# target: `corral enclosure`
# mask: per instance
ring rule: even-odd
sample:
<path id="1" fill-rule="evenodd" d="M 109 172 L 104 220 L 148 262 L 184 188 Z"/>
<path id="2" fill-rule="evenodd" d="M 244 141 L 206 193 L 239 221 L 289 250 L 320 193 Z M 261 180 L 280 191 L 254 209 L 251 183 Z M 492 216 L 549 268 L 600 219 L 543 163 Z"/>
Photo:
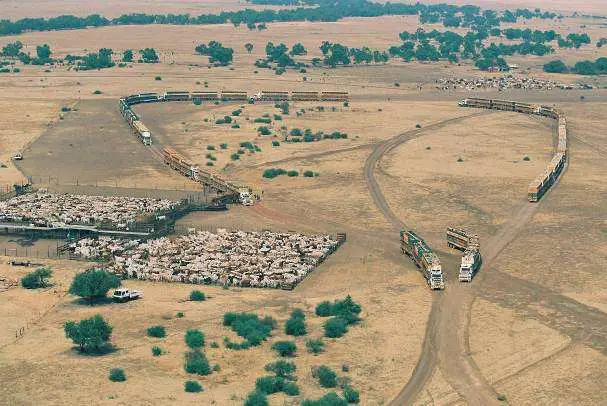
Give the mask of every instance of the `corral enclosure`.
<path id="1" fill-rule="evenodd" d="M 540 2 L 538 6 L 565 14 L 563 20 L 525 20 L 509 26 L 590 34 L 593 43 L 574 49 L 555 48 L 555 53 L 540 57 L 515 55 L 507 59 L 520 67 L 513 77 L 576 85 L 576 90 L 546 89 L 436 89 L 441 79 L 473 81 L 506 74 L 479 72 L 467 61 L 460 64 L 390 61 L 386 64 L 330 68 L 308 67 L 305 73 L 290 69 L 280 76 L 252 64 L 265 55 L 266 42 L 302 43 L 308 50 L 302 61 L 322 56 L 319 47 L 323 40 L 382 50 L 400 43 L 398 33 L 420 28 L 417 16 L 350 18 L 331 23 L 309 22 L 268 23 L 268 30 L 251 30 L 229 24 L 192 26 L 122 26 L 55 32 L 34 32 L 0 38 L 0 47 L 19 39 L 33 55 L 37 44 L 48 43 L 57 58 L 111 47 L 118 59 L 123 49 L 157 48 L 161 62 L 89 71 L 68 70 L 66 66 L 23 65 L 20 73 L 0 74 L 0 162 L 0 181 L 3 185 L 33 177 L 35 183 L 57 193 L 179 199 L 193 194 L 206 198 L 199 185 L 167 167 L 158 156 L 140 142 L 118 112 L 118 98 L 140 92 L 175 90 L 313 91 L 348 90 L 351 102 L 291 102 L 289 115 L 269 103 L 162 103 L 134 106 L 159 147 L 171 146 L 201 167 L 227 179 L 244 182 L 263 191 L 261 202 L 251 207 L 231 205 L 226 212 L 195 212 L 178 221 L 177 230 L 195 241 L 193 253 L 154 257 L 143 260 L 131 256 L 150 252 L 146 247 L 114 253 L 134 268 L 181 269 L 190 267 L 210 244 L 190 233 L 195 229 L 208 238 L 219 229 L 238 230 L 243 239 L 264 229 L 291 236 L 348 234 L 347 241 L 289 291 L 201 285 L 128 279 L 122 284 L 145 293 L 141 301 L 88 307 L 67 292 L 76 273 L 100 264 L 29 257 L 33 262 L 53 267 L 52 287 L 33 291 L 19 287 L 19 279 L 34 269 L 7 265 L 13 251 L 0 262 L 0 389 L 10 404 L 121 403 L 242 404 L 258 378 L 268 374 L 263 366 L 278 359 L 271 345 L 283 340 L 294 340 L 298 349 L 295 362 L 300 396 L 269 395 L 270 405 L 295 404 L 320 397 L 334 389 L 321 388 L 311 369 L 325 363 L 360 391 L 360 404 L 498 403 L 498 395 L 511 404 L 600 404 L 604 397 L 607 337 L 601 327 L 607 323 L 605 213 L 605 77 L 541 73 L 543 63 L 558 58 L 569 64 L 606 55 L 595 43 L 607 35 L 602 18 L 569 17 L 573 13 L 607 14 L 603 2 Z M 146 2 L 61 2 L 30 0 L 0 4 L 3 19 L 98 12 L 109 17 L 131 12 L 196 14 L 263 6 L 237 0 Z M 510 112 L 482 111 L 457 107 L 457 100 L 472 96 L 556 105 L 568 118 L 570 160 L 559 182 L 533 207 L 527 201 L 528 183 L 544 171 L 556 148 L 556 128 L 552 120 Z M 442 261 L 447 289 L 431 293 L 418 270 L 400 251 L 395 219 L 421 234 Z M 92 316 L 100 312 L 114 328 L 112 340 L 118 350 L 100 357 L 81 356 L 64 336 L 63 322 Z M 315 306 L 325 300 L 343 299 L 348 293 L 362 306 L 362 321 L 341 338 L 325 338 L 325 353 L 308 354 L 306 341 L 323 337 L 325 320 L 315 314 Z M 221 322 L 226 311 L 249 312 L 277 319 L 278 326 L 261 346 L 239 351 L 227 348 L 223 337 L 235 342 L 241 339 Z M 444 230 L 455 225 L 479 234 L 482 254 L 491 257 L 469 285 L 456 282 L 461 254 L 448 248 Z M 205 377 L 184 372 L 185 331 L 200 328 L 206 336 L 205 356 L 220 369 Z M 235 50 L 232 67 L 209 67 L 208 58 L 194 53 L 195 45 L 214 39 Z M 44 254 L 56 248 L 57 241 L 1 237 L 0 248 L 27 248 Z M 287 143 L 293 129 L 347 133 L 347 138 Z M 284 333 L 285 322 L 295 307 L 304 311 L 309 334 L 297 338 Z M 489 0 L 474 3 L 498 9 L 530 6 L 516 0 L 498 4 Z M 121 384 L 107 380 L 110 368 L 123 367 L 129 379 Z M 255 118 L 271 117 L 270 136 L 260 136 Z M 148 327 L 165 325 L 168 336 L 160 339 L 145 337 Z M 198 379 L 205 392 L 184 393 L 184 382 Z M 299 176 L 262 177 L 267 169 L 296 171 Z M 365 164 L 389 140 L 399 140 L 370 166 Z M 201 289 L 208 298 L 203 303 L 187 300 L 192 289 Z M 215 123 L 228 114 L 239 127 Z M 445 30 L 442 24 L 423 24 L 424 30 Z M 25 159 L 11 164 L 10 155 L 22 151 Z M 152 357 L 152 346 L 162 346 L 163 355 Z M 416 394 L 403 390 L 410 378 Z M 103 248 L 122 249 L 114 239 Z M 243 47 L 246 41 L 255 45 L 250 55 Z M 372 178 L 383 196 L 373 195 Z"/>

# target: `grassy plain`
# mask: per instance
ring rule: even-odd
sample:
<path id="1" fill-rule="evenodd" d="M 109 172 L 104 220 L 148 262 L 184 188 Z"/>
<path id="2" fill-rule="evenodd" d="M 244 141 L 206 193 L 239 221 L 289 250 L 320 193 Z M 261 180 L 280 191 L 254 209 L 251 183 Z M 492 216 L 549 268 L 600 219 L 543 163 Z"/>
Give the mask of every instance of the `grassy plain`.
<path id="1" fill-rule="evenodd" d="M 220 324 L 223 312 L 248 310 L 277 317 L 281 327 L 292 307 L 305 309 L 313 338 L 321 335 L 321 320 L 312 315 L 315 303 L 350 293 L 362 304 L 364 321 L 341 339 L 328 341 L 327 352 L 316 357 L 306 353 L 303 340 L 298 339 L 297 376 L 303 394 L 298 398 L 271 397 L 273 406 L 323 394 L 311 376 L 311 367 L 325 362 L 337 370 L 347 363 L 353 386 L 361 390 L 362 404 L 387 404 L 406 383 L 418 359 L 433 296 L 412 264 L 400 256 L 396 234 L 372 201 L 363 174 L 364 163 L 374 144 L 407 130 L 479 112 L 458 108 L 455 102 L 467 93 L 438 93 L 431 84 L 440 77 L 482 75 L 467 66 L 391 62 L 386 65 L 288 72 L 281 76 L 252 66 L 268 41 L 304 44 L 309 49 L 308 60 L 317 55 L 321 40 L 384 49 L 398 42 L 398 32 L 419 27 L 413 17 L 386 17 L 374 19 L 350 19 L 337 23 L 278 23 L 259 33 L 229 25 L 112 27 L 91 30 L 38 33 L 0 38 L 0 45 L 20 38 L 32 52 L 36 44 L 48 43 L 58 56 L 111 46 L 115 51 L 150 46 L 161 51 L 161 63 L 91 72 L 72 72 L 64 68 L 29 67 L 0 77 L 0 160 L 10 165 L 0 170 L 0 184 L 12 183 L 23 175 L 7 161 L 14 152 L 24 151 L 25 159 L 19 165 L 27 176 L 55 178 L 61 182 L 164 189 L 195 187 L 168 169 L 133 137 L 117 112 L 117 98 L 130 93 L 176 89 L 207 90 L 349 90 L 353 97 L 349 107 L 334 103 L 297 103 L 271 127 L 280 135 L 280 127 L 347 132 L 348 139 L 292 144 L 271 147 L 272 138 L 258 137 L 253 118 L 281 113 L 270 104 L 245 105 L 236 129 L 211 123 L 236 109 L 239 105 L 199 106 L 184 103 L 140 106 L 136 108 L 161 144 L 172 145 L 205 168 L 207 145 L 229 144 L 226 152 L 216 152 L 215 170 L 227 177 L 255 184 L 264 191 L 262 203 L 252 208 L 235 207 L 224 213 L 196 213 L 181 222 L 186 227 L 294 230 L 304 232 L 348 232 L 348 243 L 292 292 L 202 287 L 212 297 L 202 304 L 184 301 L 192 286 L 127 281 L 125 285 L 143 290 L 146 298 L 137 302 L 88 308 L 65 294 L 72 276 L 88 264 L 77 262 L 48 262 L 55 270 L 54 287 L 38 293 L 14 288 L 0 294 L 0 386 L 5 404 L 128 403 L 240 404 L 267 362 L 275 360 L 269 344 L 285 337 L 280 330 L 258 349 L 236 352 L 223 348 L 222 337 L 234 335 Z M 543 201 L 531 221 L 485 273 L 477 298 L 471 312 L 470 347 L 472 358 L 485 378 L 513 404 L 598 404 L 603 397 L 607 339 L 595 320 L 604 320 L 607 299 L 605 213 L 605 90 L 586 92 L 508 92 L 489 96 L 562 104 L 570 123 L 571 164 L 559 184 Z M 444 229 L 452 224 L 471 228 L 486 241 L 525 203 L 526 186 L 546 165 L 554 146 L 554 126 L 550 121 L 508 113 L 489 113 L 446 125 L 392 150 L 379 164 L 375 173 L 394 213 L 421 232 L 442 256 L 445 251 Z M 81 318 L 100 311 L 115 327 L 114 341 L 119 350 L 98 359 L 77 355 L 61 332 L 64 320 Z M 184 331 L 199 327 L 221 347 L 207 350 L 210 359 L 222 369 L 201 381 L 206 391 L 198 395 L 185 394 L 182 383 L 191 378 L 183 371 Z M 594 45 L 541 58 L 514 59 L 526 73 L 568 82 L 588 78 L 539 74 L 541 63 L 560 56 L 569 62 L 601 55 Z M 193 54 L 194 45 L 215 39 L 235 48 L 234 68 L 208 68 L 206 58 Z M 419 404 L 463 402 L 439 369 L 418 399 Z M 62 12 L 118 14 L 141 9 L 141 2 L 72 3 L 63 3 Z M 245 6 L 244 2 L 226 1 L 200 3 L 177 1 L 153 4 L 154 12 L 202 12 Z M 567 19 L 562 22 L 529 21 L 526 26 L 570 32 L 589 31 L 594 41 L 606 31 L 594 20 Z M 8 4 L 6 16 L 24 16 L 28 6 L 45 15 L 55 14 L 55 3 L 30 1 Z M 144 336 L 146 327 L 164 323 L 170 334 L 158 344 L 169 352 L 157 359 L 150 354 L 155 341 Z M 261 172 L 268 167 L 316 171 L 319 177 L 262 179 Z M 229 157 L 244 140 L 257 143 L 262 150 L 233 162 Z M 124 368 L 129 379 L 123 384 L 110 383 L 106 374 L 116 365 Z M 1 263 L 0 275 L 15 279 L 25 272 Z M 15 341 L 15 330 L 29 325 L 23 338 Z M 249 41 L 256 47 L 250 56 L 242 46 Z M 584 2 L 589 13 L 603 4 Z M 62 106 L 73 106 L 75 111 L 61 113 Z M 559 3 L 554 8 L 570 9 L 573 5 Z M 294 112 L 307 109 L 300 118 Z"/>

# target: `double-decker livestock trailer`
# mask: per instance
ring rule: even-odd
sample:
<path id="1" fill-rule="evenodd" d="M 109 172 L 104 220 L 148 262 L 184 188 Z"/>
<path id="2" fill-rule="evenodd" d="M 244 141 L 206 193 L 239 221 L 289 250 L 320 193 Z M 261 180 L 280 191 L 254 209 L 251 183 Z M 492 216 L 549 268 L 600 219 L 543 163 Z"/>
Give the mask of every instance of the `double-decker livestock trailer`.
<path id="1" fill-rule="evenodd" d="M 419 236 L 412 230 L 403 230 L 400 232 L 401 244 L 401 248 L 402 252 L 411 258 L 416 265 L 421 271 L 429 287 L 434 290 L 441 290 L 445 288 L 441 264 L 439 259 L 436 255 L 420 236 Z"/>

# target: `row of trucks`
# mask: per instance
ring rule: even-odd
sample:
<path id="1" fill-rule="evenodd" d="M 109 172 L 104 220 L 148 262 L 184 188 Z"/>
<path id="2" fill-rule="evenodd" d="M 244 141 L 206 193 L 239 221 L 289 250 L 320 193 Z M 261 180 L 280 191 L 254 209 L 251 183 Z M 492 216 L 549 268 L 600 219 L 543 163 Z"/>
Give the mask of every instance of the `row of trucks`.
<path id="1" fill-rule="evenodd" d="M 252 191 L 249 187 L 230 182 L 208 171 L 203 170 L 173 149 L 168 147 L 163 149 L 163 154 L 164 162 L 182 175 L 200 183 L 205 186 L 209 186 L 221 192 L 235 196 L 240 204 L 247 206 L 252 206 L 254 202 Z"/>
<path id="2" fill-rule="evenodd" d="M 556 151 L 547 167 L 545 171 L 530 183 L 527 192 L 529 202 L 538 202 L 542 197 L 558 179 L 562 172 L 565 166 L 567 158 L 567 122 L 564 113 L 560 110 L 552 106 L 541 105 L 514 101 L 492 99 L 474 98 L 469 98 L 458 101 L 458 106 L 465 107 L 492 109 L 518 112 L 520 113 L 538 115 L 551 118 L 558 121 L 558 141 Z"/>
<path id="3" fill-rule="evenodd" d="M 482 264 L 482 257 L 480 253 L 480 246 L 478 237 L 476 234 L 472 234 L 462 229 L 449 227 L 446 234 L 448 246 L 450 247 L 464 252 L 461 262 L 458 278 L 460 282 L 470 282 L 474 276 L 479 270 Z"/>
<path id="4" fill-rule="evenodd" d="M 440 260 L 427 243 L 413 230 L 402 230 L 400 233 L 401 247 L 402 253 L 410 257 L 419 269 L 426 280 L 429 287 L 434 290 L 441 290 L 445 288 L 445 283 Z M 479 271 L 482 264 L 482 257 L 480 253 L 480 246 L 478 236 L 461 229 L 451 227 L 447 229 L 447 243 L 449 247 L 464 251 L 461 261 L 458 278 L 460 282 L 471 282 L 475 274 Z"/>

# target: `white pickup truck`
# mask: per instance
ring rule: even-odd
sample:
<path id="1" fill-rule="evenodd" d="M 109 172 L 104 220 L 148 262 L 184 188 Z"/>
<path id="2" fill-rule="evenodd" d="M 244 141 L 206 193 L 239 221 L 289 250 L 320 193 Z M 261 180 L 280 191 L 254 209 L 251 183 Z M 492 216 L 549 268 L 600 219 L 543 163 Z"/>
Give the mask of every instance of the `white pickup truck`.
<path id="1" fill-rule="evenodd" d="M 142 293 L 140 291 L 134 290 L 130 290 L 125 288 L 121 288 L 114 291 L 112 297 L 115 301 L 124 302 L 132 300 L 140 299 L 142 297 Z"/>

